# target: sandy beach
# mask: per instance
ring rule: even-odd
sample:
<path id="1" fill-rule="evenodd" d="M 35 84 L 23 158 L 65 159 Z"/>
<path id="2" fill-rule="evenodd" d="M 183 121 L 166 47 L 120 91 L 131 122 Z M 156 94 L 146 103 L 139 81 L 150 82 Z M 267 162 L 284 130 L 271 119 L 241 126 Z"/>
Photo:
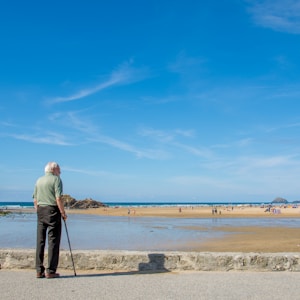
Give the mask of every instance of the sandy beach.
<path id="1" fill-rule="evenodd" d="M 243 218 L 267 218 L 300 218 L 300 207 L 294 208 L 290 205 L 287 206 L 281 206 L 273 207 L 273 211 L 267 212 L 267 207 L 247 206 L 220 206 L 214 207 L 217 211 L 213 213 L 212 211 L 212 207 L 206 206 L 183 206 L 179 207 L 171 206 L 161 207 L 157 206 L 149 207 L 114 207 L 96 208 L 77 210 L 68 210 L 68 213 L 95 214 L 98 215 L 123 216 L 148 217 L 196 218 L 236 218 L 234 217 Z"/>
<path id="2" fill-rule="evenodd" d="M 267 211 L 267 207 L 251 206 L 220 206 L 216 207 L 216 211 L 212 212 L 212 207 L 192 206 L 173 207 L 175 206 L 165 207 L 105 207 L 90 209 L 71 209 L 67 210 L 70 220 L 72 214 L 83 214 L 109 216 L 125 216 L 129 218 L 164 217 L 162 218 L 203 218 L 216 219 L 232 218 L 255 219 L 266 218 L 269 220 L 273 220 L 286 218 L 295 220 L 295 227 L 286 227 L 254 226 L 252 221 L 252 225 L 239 227 L 227 225 L 216 230 L 231 233 L 218 238 L 209 238 L 203 243 L 196 240 L 192 240 L 187 243 L 180 245 L 180 250 L 197 251 L 224 252 L 300 252 L 300 219 L 300 208 L 290 205 L 273 207 L 273 210 Z M 192 230 L 207 231 L 207 228 L 192 226 L 187 227 L 187 229 Z M 34 209 L 25 209 L 28 211 L 34 212 Z"/>

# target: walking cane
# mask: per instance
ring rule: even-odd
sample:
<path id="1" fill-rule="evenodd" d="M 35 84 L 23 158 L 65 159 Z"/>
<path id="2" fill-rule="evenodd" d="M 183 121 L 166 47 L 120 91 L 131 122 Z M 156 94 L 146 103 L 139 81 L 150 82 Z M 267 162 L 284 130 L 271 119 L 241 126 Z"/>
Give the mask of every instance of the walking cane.
<path id="1" fill-rule="evenodd" d="M 76 276 L 76 274 L 74 262 L 72 253 L 70 241 L 68 232 L 66 223 L 65 219 L 63 219 L 65 226 L 66 233 L 68 241 L 70 251 L 72 263 L 73 264 L 74 276 Z"/>

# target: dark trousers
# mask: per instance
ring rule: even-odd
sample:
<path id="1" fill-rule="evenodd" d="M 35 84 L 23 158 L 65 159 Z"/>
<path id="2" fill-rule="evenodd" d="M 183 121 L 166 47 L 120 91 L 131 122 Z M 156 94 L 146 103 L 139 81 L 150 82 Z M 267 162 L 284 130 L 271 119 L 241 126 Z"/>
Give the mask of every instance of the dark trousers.
<path id="1" fill-rule="evenodd" d="M 49 273 L 56 273 L 57 268 L 59 260 L 59 254 L 61 235 L 61 226 L 62 228 L 61 219 L 61 214 L 57 206 L 46 206 L 44 207 L 38 206 L 37 211 L 37 233 L 36 256 L 36 268 L 37 272 L 43 273 L 45 271 L 44 262 L 44 255 L 46 240 L 46 235 L 48 230 L 48 267 L 46 271 Z"/>

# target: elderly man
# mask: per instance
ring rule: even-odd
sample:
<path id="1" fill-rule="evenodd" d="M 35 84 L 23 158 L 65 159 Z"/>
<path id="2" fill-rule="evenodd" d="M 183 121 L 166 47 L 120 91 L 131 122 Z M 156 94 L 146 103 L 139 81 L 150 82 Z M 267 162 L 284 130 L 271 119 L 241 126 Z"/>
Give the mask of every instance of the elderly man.
<path id="1" fill-rule="evenodd" d="M 67 218 L 62 200 L 63 186 L 60 176 L 60 166 L 55 162 L 49 162 L 45 167 L 45 175 L 38 179 L 35 185 L 33 197 L 34 199 L 34 205 L 37 212 L 37 233 L 36 256 L 36 262 L 37 278 L 56 278 L 60 276 L 56 272 L 59 260 L 59 255 L 61 235 L 61 219 L 62 217 L 65 221 Z M 44 253 L 46 241 L 46 234 L 48 230 L 48 265 L 45 275 L 44 258 Z"/>

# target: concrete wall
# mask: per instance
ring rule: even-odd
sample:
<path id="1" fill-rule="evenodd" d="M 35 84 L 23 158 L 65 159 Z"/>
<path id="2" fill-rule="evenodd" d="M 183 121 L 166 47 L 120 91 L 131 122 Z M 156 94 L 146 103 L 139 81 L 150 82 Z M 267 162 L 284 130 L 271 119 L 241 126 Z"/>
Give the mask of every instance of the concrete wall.
<path id="1" fill-rule="evenodd" d="M 300 271 L 300 253 L 221 253 L 199 252 L 157 252 L 135 251 L 104 251 L 100 250 L 90 251 L 81 251 L 77 250 L 72 252 L 76 270 L 133 271 L 157 272 L 180 271 L 188 270 L 195 271 L 241 271 L 245 270 L 252 271 Z M 0 249 L 0 260 L 1 268 L 6 269 L 35 269 L 35 250 Z M 69 251 L 61 251 L 60 256 L 59 269 L 73 269 L 72 259 Z M 47 253 L 44 261 L 47 262 Z"/>

